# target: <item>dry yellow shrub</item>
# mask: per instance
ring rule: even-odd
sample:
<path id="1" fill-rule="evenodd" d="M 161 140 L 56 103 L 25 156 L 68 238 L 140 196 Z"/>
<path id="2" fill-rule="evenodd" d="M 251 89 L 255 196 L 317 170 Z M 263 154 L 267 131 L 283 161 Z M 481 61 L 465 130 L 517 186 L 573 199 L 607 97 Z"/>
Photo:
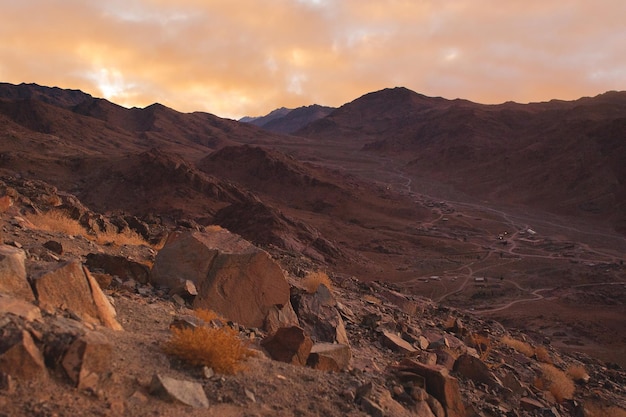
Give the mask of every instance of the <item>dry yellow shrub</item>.
<path id="1" fill-rule="evenodd" d="M 543 363 L 540 365 L 542 372 L 541 378 L 543 382 L 543 388 L 549 390 L 558 402 L 562 402 L 563 400 L 572 398 L 575 390 L 575 386 L 572 380 L 562 371 L 552 365 Z"/>
<path id="2" fill-rule="evenodd" d="M 502 343 L 531 358 L 535 353 L 535 351 L 530 344 L 510 337 L 505 335 L 501 340 Z"/>
<path id="3" fill-rule="evenodd" d="M 622 408 L 615 406 L 606 406 L 589 402 L 585 402 L 585 417 L 626 417 L 626 410 Z"/>
<path id="4" fill-rule="evenodd" d="M 87 232 L 77 220 L 72 219 L 65 213 L 59 210 L 50 210 L 50 211 L 37 214 L 27 215 L 26 218 L 36 227 L 41 230 L 61 232 L 73 236 L 77 235 L 86 236 Z"/>
<path id="5" fill-rule="evenodd" d="M 571 365 L 567 370 L 567 374 L 569 377 L 575 381 L 589 378 L 589 376 L 585 368 L 581 365 Z"/>
<path id="6" fill-rule="evenodd" d="M 74 236 L 82 236 L 99 244 L 128 245 L 138 246 L 143 245 L 149 245 L 143 237 L 134 231 L 126 229 L 121 232 L 114 232 L 110 231 L 106 232 L 100 231 L 96 232 L 95 236 L 91 234 L 76 220 L 71 218 L 64 212 L 60 210 L 49 210 L 51 211 L 25 216 L 33 225 L 40 230 L 58 232 Z"/>
<path id="7" fill-rule="evenodd" d="M 332 284 L 327 274 L 323 272 L 318 271 L 309 273 L 303 278 L 301 282 L 307 292 L 311 293 L 315 293 L 320 285 L 323 284 L 330 290 L 332 290 Z"/>
<path id="8" fill-rule="evenodd" d="M 212 310 L 199 309 L 194 311 L 194 315 L 205 322 L 206 326 L 194 328 L 171 328 L 172 335 L 169 341 L 163 346 L 166 353 L 176 356 L 188 363 L 194 365 L 206 365 L 219 373 L 232 374 L 243 368 L 242 360 L 252 355 L 252 351 L 247 348 L 247 344 L 239 336 L 237 331 L 226 325 L 219 327 L 211 327 L 212 323 L 217 320 L 222 325 L 225 320 Z"/>
<path id="9" fill-rule="evenodd" d="M 550 355 L 547 349 L 543 346 L 539 346 L 535 348 L 534 352 L 536 357 L 538 361 L 551 364 L 552 360 Z"/>
<path id="10" fill-rule="evenodd" d="M 224 321 L 222 317 L 218 315 L 215 311 L 204 309 L 198 309 L 193 311 L 194 315 L 202 320 L 206 323 L 210 323 L 215 320 L 222 322 Z"/>
<path id="11" fill-rule="evenodd" d="M 136 246 L 145 245 L 149 245 L 147 241 L 139 234 L 132 230 L 125 229 L 121 232 L 115 232 L 111 231 L 105 232 L 98 232 L 95 237 L 95 241 L 99 244 L 112 244 L 117 246 L 128 245 Z"/>

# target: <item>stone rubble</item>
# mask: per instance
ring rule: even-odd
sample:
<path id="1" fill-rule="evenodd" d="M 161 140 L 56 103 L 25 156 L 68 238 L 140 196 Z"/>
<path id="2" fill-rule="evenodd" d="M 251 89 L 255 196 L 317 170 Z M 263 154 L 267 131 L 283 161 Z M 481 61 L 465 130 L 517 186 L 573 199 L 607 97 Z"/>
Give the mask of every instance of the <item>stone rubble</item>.
<path id="1" fill-rule="evenodd" d="M 485 417 L 592 416 L 584 405 L 598 403 L 626 410 L 626 371 L 615 365 L 602 363 L 581 353 L 566 354 L 522 334 L 510 332 L 496 322 L 484 320 L 420 297 L 403 294 L 393 285 L 379 282 L 363 283 L 352 277 L 333 278 L 333 290 L 321 284 L 314 294 L 305 293 L 297 284 L 308 264 L 297 265 L 297 271 L 283 272 L 278 259 L 223 230 L 174 232 L 158 255 L 148 277 L 143 265 L 121 255 L 93 256 L 99 249 L 89 242 L 80 242 L 90 249 L 82 257 L 72 255 L 72 239 L 42 234 L 41 242 L 56 241 L 63 246 L 58 259 L 44 260 L 34 248 L 42 245 L 25 243 L 27 221 L 18 215 L 14 201 L 24 203 L 24 196 L 16 192 L 4 210 L 15 210 L 5 229 L 11 231 L 12 246 L 0 244 L 0 407 L 24 384 L 39 381 L 55 382 L 93 396 L 93 402 L 103 401 L 114 416 L 161 399 L 186 404 L 190 410 L 212 408 L 218 404 L 259 407 L 251 415 L 311 415 L 293 403 L 290 409 L 272 409 L 265 399 L 271 390 L 292 389 L 300 384 L 319 385 L 319 381 L 332 380 L 334 402 L 319 414 L 348 415 L 442 417 Z M 164 309 L 169 320 L 159 319 L 160 332 L 168 332 L 168 326 L 191 329 L 201 325 L 187 307 L 213 309 L 222 315 L 259 354 L 253 360 L 266 364 L 273 371 L 261 381 L 248 381 L 243 370 L 240 376 L 221 376 L 208 367 L 185 367 L 171 358 L 167 363 L 168 375 L 157 372 L 122 397 L 106 397 L 117 379 L 112 370 L 116 336 L 122 330 L 112 300 L 126 300 L 146 308 Z M 546 349 L 552 365 L 564 372 L 573 364 L 585 370 L 573 378 L 574 394 L 559 400 L 542 379 L 542 363 L 536 355 L 529 357 L 501 342 L 506 335 Z M 76 201 L 72 203 L 93 224 L 111 224 L 107 218 L 92 215 Z M 32 415 L 54 415 L 42 404 L 31 404 Z M 305 397 L 325 399 L 330 392 L 315 392 L 309 387 Z M 40 193 L 31 192 L 30 204 L 39 206 Z M 129 316 L 126 323 L 145 318 Z M 295 365 L 302 371 L 286 372 Z M 299 381 L 285 375 L 301 375 Z M 321 399 L 315 406 L 326 406 Z"/>

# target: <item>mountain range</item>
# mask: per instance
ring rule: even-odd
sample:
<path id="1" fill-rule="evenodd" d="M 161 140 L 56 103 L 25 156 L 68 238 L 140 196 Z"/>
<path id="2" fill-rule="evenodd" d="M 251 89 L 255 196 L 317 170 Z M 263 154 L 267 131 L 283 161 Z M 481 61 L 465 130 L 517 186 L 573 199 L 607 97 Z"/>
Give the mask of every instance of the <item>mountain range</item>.
<path id="1" fill-rule="evenodd" d="M 38 189 L 50 190 L 47 203 L 77 218 L 89 210 L 88 223 L 125 224 L 153 242 L 176 230 L 207 230 L 218 225 L 267 250 L 293 276 L 308 270 L 327 270 L 336 281 L 375 292 L 379 281 L 393 286 L 394 291 L 424 297 L 460 309 L 466 317 L 482 315 L 533 334 L 563 350 L 586 352 L 615 363 L 626 364 L 623 285 L 626 237 L 626 92 L 609 92 L 576 100 L 523 104 L 509 102 L 495 105 L 425 96 L 402 87 L 369 93 L 336 109 L 316 105 L 295 109 L 279 109 L 263 117 L 234 121 L 203 112 L 183 113 L 159 104 L 129 109 L 80 91 L 25 84 L 0 84 L 0 172 L 2 205 L 11 207 L 11 195 L 21 195 L 21 212 L 9 219 L 11 235 L 2 236 L 5 242 L 18 241 L 23 213 L 40 211 Z"/>

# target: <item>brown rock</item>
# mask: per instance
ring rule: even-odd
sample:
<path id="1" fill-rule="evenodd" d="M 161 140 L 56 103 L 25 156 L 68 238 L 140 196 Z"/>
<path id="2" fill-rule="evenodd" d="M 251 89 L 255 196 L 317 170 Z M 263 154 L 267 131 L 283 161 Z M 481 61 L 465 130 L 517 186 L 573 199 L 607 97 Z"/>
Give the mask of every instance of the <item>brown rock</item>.
<path id="1" fill-rule="evenodd" d="M 378 396 L 377 400 L 379 404 L 383 411 L 383 416 L 406 417 L 414 417 L 417 415 L 410 411 L 405 408 L 398 402 L 392 397 L 391 393 L 387 390 L 383 390 Z M 432 416 L 424 415 L 424 417 L 430 417 Z M 422 417 L 422 414 L 418 414 L 419 417 Z"/>
<path id="2" fill-rule="evenodd" d="M 4 372 L 0 372 L 0 391 L 5 391 L 3 392 L 10 395 L 15 392 L 15 384 L 14 380 L 12 376 Z"/>
<path id="3" fill-rule="evenodd" d="M 344 344 L 349 346 L 349 342 L 343 320 L 339 312 L 336 307 L 337 303 L 330 290 L 324 285 L 319 285 L 315 293 L 311 294 L 304 292 L 300 292 L 293 295 L 294 305 L 297 305 L 297 314 L 303 327 L 315 342 L 323 342 Z"/>
<path id="4" fill-rule="evenodd" d="M 420 417 L 436 417 L 435 415 L 426 401 L 419 401 L 421 402 L 416 402 L 416 403 L 412 408 L 413 413 L 414 411 L 414 415 L 416 415 Z"/>
<path id="5" fill-rule="evenodd" d="M 449 375 L 447 369 L 436 365 L 434 366 L 426 365 L 410 359 L 404 359 L 396 369 L 413 372 L 424 377 L 426 382 L 426 391 L 440 402 L 445 408 L 448 417 L 466 417 L 465 408 L 461 396 L 457 379 Z"/>
<path id="6" fill-rule="evenodd" d="M 511 372 L 507 372 L 502 379 L 502 383 L 504 387 L 510 390 L 514 396 L 520 397 L 526 393 L 526 389 L 515 375 Z"/>
<path id="7" fill-rule="evenodd" d="M 26 276 L 25 262 L 26 256 L 23 250 L 8 245 L 0 244 L 0 292 L 20 298 L 27 301 L 33 301 L 35 298 Z"/>
<path id="8" fill-rule="evenodd" d="M 0 294 L 0 316 L 9 313 L 18 316 L 30 321 L 41 319 L 41 312 L 39 308 L 33 304 L 29 302 L 2 294 Z"/>
<path id="9" fill-rule="evenodd" d="M 86 277 L 90 287 L 94 303 L 98 312 L 98 316 L 104 326 L 114 330 L 124 330 L 116 319 L 117 314 L 114 308 L 111 304 L 106 296 L 102 291 L 98 283 L 91 275 L 88 269 L 83 267 L 83 271 Z"/>
<path id="10" fill-rule="evenodd" d="M 385 415 L 384 411 L 381 406 L 376 403 L 371 399 L 367 397 L 363 397 L 360 401 L 360 404 L 363 410 L 368 414 L 373 417 L 384 417 Z"/>
<path id="11" fill-rule="evenodd" d="M 492 388 L 497 387 L 502 387 L 502 383 L 497 379 L 484 362 L 477 358 L 467 354 L 464 354 L 459 356 L 454 364 L 453 370 L 466 378 L 473 380 L 475 382 L 484 384 Z"/>
<path id="12" fill-rule="evenodd" d="M 109 370 L 113 346 L 103 334 L 95 332 L 89 332 L 74 341 L 70 346 L 62 361 L 62 365 L 70 379 L 74 382 L 79 389 L 88 389 L 95 390 L 100 380 L 102 374 Z"/>
<path id="13" fill-rule="evenodd" d="M 168 401 L 177 402 L 196 408 L 209 408 L 209 403 L 202 385 L 196 382 L 179 380 L 172 378 L 155 374 L 150 385 L 150 393 Z"/>
<path id="14" fill-rule="evenodd" d="M 545 408 L 545 404 L 544 404 L 537 400 L 528 397 L 524 397 L 520 399 L 520 408 L 527 411 L 533 411 Z"/>
<path id="15" fill-rule="evenodd" d="M 420 349 L 424 350 L 428 349 L 428 347 L 430 343 L 428 339 L 425 336 L 421 335 L 417 337 L 417 343 L 420 348 Z"/>
<path id="16" fill-rule="evenodd" d="M 104 290 L 104 289 L 108 289 L 111 285 L 113 281 L 113 276 L 103 273 L 96 273 L 92 272 L 91 274 L 92 276 L 97 282 L 100 288 Z"/>
<path id="17" fill-rule="evenodd" d="M 169 296 L 178 295 L 184 298 L 188 298 L 193 297 L 198 295 L 197 289 L 194 283 L 190 280 L 185 280 L 179 287 L 173 288 L 169 291 Z"/>
<path id="18" fill-rule="evenodd" d="M 32 337 L 28 331 L 22 331 L 17 343 L 13 344 L 10 348 L 0 355 L 0 371 L 19 379 L 37 379 L 47 377 L 47 372 L 42 354 L 33 341 Z"/>
<path id="19" fill-rule="evenodd" d="M 152 283 L 170 288 L 176 288 L 189 279 L 196 285 L 198 293 L 193 304 L 194 308 L 203 308 L 216 311 L 226 318 L 249 327 L 263 327 L 269 310 L 274 306 L 284 306 L 289 303 L 290 292 L 289 286 L 281 269 L 266 252 L 224 229 L 213 232 L 178 232 L 171 235 L 163 248 L 157 255 L 151 276 Z"/>
<path id="20" fill-rule="evenodd" d="M 394 333 L 387 331 L 382 331 L 382 341 L 384 345 L 395 351 L 409 354 L 417 352 L 417 350 L 411 344 L 407 342 L 399 336 Z"/>
<path id="21" fill-rule="evenodd" d="M 431 395 L 427 395 L 426 401 L 431 411 L 435 416 L 436 417 L 446 417 L 446 412 L 444 408 L 440 402 L 435 398 Z"/>
<path id="22" fill-rule="evenodd" d="M 126 257 L 106 254 L 102 253 L 91 253 L 87 255 L 85 264 L 92 270 L 101 270 L 106 273 L 113 276 L 117 276 L 124 281 L 132 279 L 142 284 L 148 283 L 150 275 L 150 270 L 146 265 L 136 262 L 128 260 Z"/>
<path id="23" fill-rule="evenodd" d="M 278 306 L 271 306 L 265 320 L 264 328 L 270 334 L 274 334 L 280 327 L 300 326 L 298 317 L 292 307 L 291 303 L 288 303 L 281 308 Z"/>
<path id="24" fill-rule="evenodd" d="M 453 369 L 456 359 L 448 350 L 440 349 L 435 352 L 436 356 L 436 364 L 445 368 L 450 371 Z"/>
<path id="25" fill-rule="evenodd" d="M 351 360 L 351 350 L 349 346 L 341 344 L 321 343 L 317 343 L 312 346 L 308 360 L 307 365 L 319 370 L 330 371 L 340 371 L 348 368 Z"/>
<path id="26" fill-rule="evenodd" d="M 387 289 L 381 287 L 378 295 L 385 299 L 385 300 L 394 304 L 402 311 L 408 315 L 413 316 L 417 314 L 421 309 L 419 305 L 415 302 L 411 300 L 405 295 L 398 292 Z"/>
<path id="27" fill-rule="evenodd" d="M 280 361 L 297 365 L 305 365 L 313 345 L 311 338 L 305 335 L 304 330 L 299 327 L 293 326 L 278 329 L 273 335 L 269 336 L 262 341 L 261 345 L 269 354 L 274 359 Z"/>
<path id="28" fill-rule="evenodd" d="M 40 308 L 52 311 L 56 309 L 66 309 L 71 311 L 86 322 L 105 326 L 119 331 L 121 327 L 115 318 L 115 311 L 95 280 L 79 262 L 68 262 L 34 280 Z"/>
<path id="29" fill-rule="evenodd" d="M 49 240 L 43 244 L 43 247 L 59 255 L 62 255 L 64 251 L 61 243 L 57 241 Z"/>
<path id="30" fill-rule="evenodd" d="M 13 204 L 13 200 L 9 195 L 5 195 L 1 197 L 0 198 L 0 213 L 7 211 Z"/>

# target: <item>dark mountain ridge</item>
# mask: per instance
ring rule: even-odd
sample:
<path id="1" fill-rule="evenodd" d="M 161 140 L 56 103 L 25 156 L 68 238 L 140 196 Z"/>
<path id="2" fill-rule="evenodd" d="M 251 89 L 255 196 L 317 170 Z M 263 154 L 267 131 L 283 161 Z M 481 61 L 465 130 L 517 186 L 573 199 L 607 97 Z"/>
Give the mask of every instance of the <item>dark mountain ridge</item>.
<path id="1" fill-rule="evenodd" d="M 291 134 L 297 131 L 303 127 L 330 114 L 335 108 L 315 104 L 313 105 L 300 107 L 295 109 L 289 109 L 282 107 L 271 112 L 265 116 L 253 118 L 247 117 L 240 119 L 241 122 L 250 123 L 276 133 Z"/>
<path id="2" fill-rule="evenodd" d="M 563 214 L 588 216 L 600 219 L 609 218 L 617 228 L 623 231 L 626 224 L 626 173 L 623 162 L 626 158 L 626 92 L 610 92 L 569 102 L 554 100 L 546 103 L 485 105 L 459 100 L 426 97 L 403 88 L 394 88 L 368 94 L 343 106 L 326 117 L 311 123 L 295 134 L 318 140 L 361 142 L 363 151 L 396 160 L 406 174 L 418 179 L 435 180 L 477 197 L 507 204 L 529 205 Z"/>

